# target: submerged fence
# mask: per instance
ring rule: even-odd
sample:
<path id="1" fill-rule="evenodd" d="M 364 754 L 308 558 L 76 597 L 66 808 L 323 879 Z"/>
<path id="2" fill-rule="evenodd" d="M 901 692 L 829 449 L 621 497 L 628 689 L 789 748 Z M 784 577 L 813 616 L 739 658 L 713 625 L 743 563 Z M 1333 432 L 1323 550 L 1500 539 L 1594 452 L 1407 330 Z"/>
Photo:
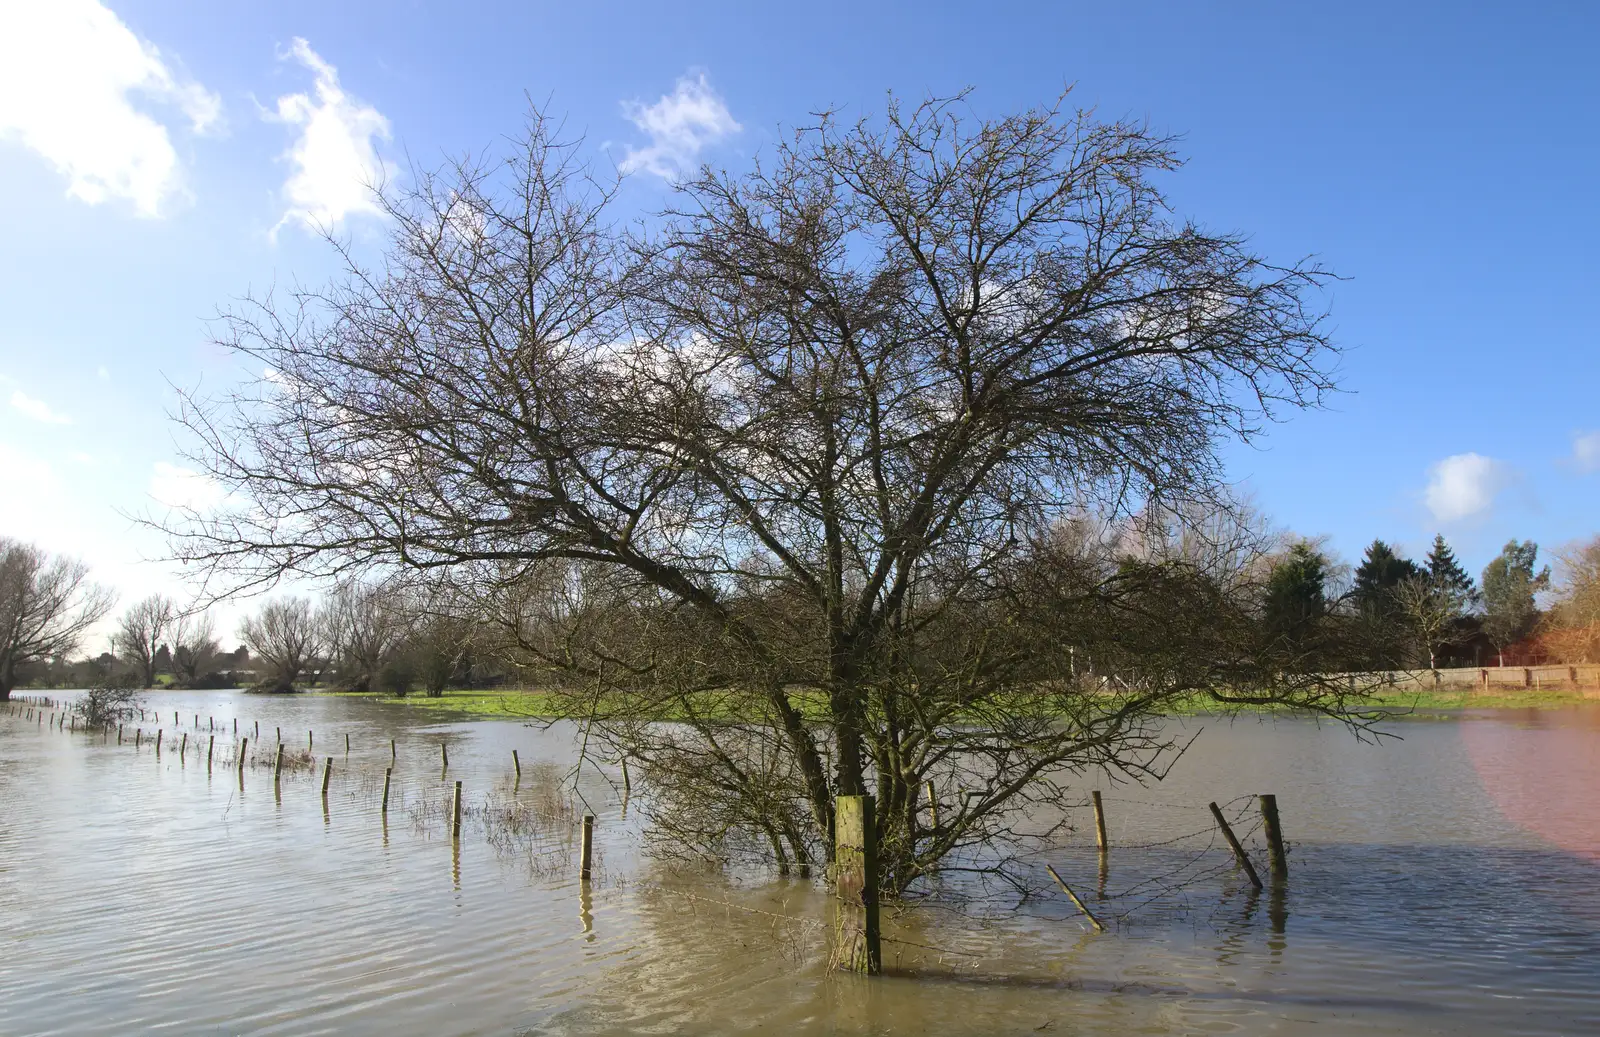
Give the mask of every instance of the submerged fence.
<path id="1" fill-rule="evenodd" d="M 595 865 L 593 812 L 570 796 L 545 794 L 532 804 L 521 793 L 524 762 L 513 749 L 500 785 L 469 800 L 463 781 L 452 779 L 447 746 L 439 743 L 438 778 L 397 782 L 398 747 L 388 739 L 390 766 L 381 769 L 335 763 L 336 756 L 317 754 L 314 729 L 291 749 L 281 726 L 274 728 L 272 749 L 261 738 L 261 722 L 172 712 L 170 724 L 161 710 L 134 710 L 139 719 L 88 727 L 72 704 L 45 697 L 14 696 L 2 710 L 23 725 L 83 735 L 141 752 L 176 754 L 182 766 L 204 766 L 212 775 L 232 773 L 243 790 L 249 772 L 270 770 L 273 793 L 280 798 L 285 777 L 308 776 L 319 791 L 324 817 L 328 816 L 330 785 L 336 773 L 346 784 L 341 789 L 387 826 L 391 810 L 406 810 L 416 829 L 447 828 L 453 847 L 453 866 L 458 883 L 463 819 L 470 820 L 496 850 L 527 850 L 533 870 L 549 876 L 577 869 L 586 927 Z M 1239 796 L 1223 804 L 1158 803 L 1105 795 L 1097 789 L 1081 803 L 1060 805 L 1086 814 L 1075 831 L 1093 831 L 1098 865 L 1094 887 L 1077 886 L 1089 848 L 1061 843 L 1026 854 L 1029 866 L 1048 876 L 1097 934 L 1106 932 L 1150 906 L 1235 875 L 1229 887 L 1252 893 L 1264 890 L 1266 873 L 1278 905 L 1288 876 L 1288 855 L 1274 795 Z M 966 953 L 884 934 L 879 918 L 873 797 L 837 797 L 836 862 L 831 873 L 838 901 L 832 922 L 764 911 L 652 883 L 651 890 L 833 932 L 831 962 L 837 967 L 873 974 L 882 971 L 882 944 L 958 956 Z M 1180 832 L 1144 841 L 1118 838 L 1109 814 L 1120 803 L 1170 810 Z M 1131 881 L 1121 889 L 1108 886 L 1113 855 L 1143 852 L 1148 859 L 1128 869 Z M 347 732 L 332 743 L 347 763 L 353 745 Z M 625 818 L 631 782 L 624 762 L 621 773 L 622 809 Z M 939 799 L 930 781 L 927 807 L 937 828 Z M 1281 932 L 1281 914 L 1273 914 L 1273 926 Z"/>

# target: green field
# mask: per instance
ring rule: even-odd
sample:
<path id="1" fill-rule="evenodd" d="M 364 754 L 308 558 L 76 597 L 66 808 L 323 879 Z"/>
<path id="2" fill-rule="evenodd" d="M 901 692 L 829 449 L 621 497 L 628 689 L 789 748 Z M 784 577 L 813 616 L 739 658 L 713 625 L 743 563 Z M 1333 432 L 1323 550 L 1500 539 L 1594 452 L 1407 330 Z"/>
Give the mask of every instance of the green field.
<path id="1" fill-rule="evenodd" d="M 1442 689 L 1437 691 L 1393 690 L 1365 699 L 1361 705 L 1370 709 L 1422 715 L 1473 709 L 1550 709 L 1600 706 L 1600 700 L 1585 698 L 1579 691 L 1535 691 L 1486 693 Z M 439 698 L 416 694 L 404 697 L 361 695 L 379 702 L 443 714 L 502 718 L 515 717 L 558 719 L 566 715 L 559 707 L 557 697 L 547 692 L 517 688 L 492 689 L 447 689 Z M 1199 696 L 1176 711 L 1188 715 L 1216 712 L 1215 704 Z M 313 694 L 348 696 L 354 693 L 315 690 Z M 802 701 L 802 712 L 821 712 L 805 709 Z"/>

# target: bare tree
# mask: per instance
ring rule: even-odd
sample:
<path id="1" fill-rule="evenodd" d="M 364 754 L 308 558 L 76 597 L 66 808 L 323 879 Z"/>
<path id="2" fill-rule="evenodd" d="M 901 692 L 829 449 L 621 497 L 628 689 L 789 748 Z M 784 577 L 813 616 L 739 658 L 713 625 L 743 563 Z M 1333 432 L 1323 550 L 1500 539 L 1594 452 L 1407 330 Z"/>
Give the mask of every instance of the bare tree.
<path id="1" fill-rule="evenodd" d="M 182 685 L 193 686 L 209 673 L 217 661 L 220 645 L 214 635 L 214 623 L 205 613 L 181 613 L 173 623 L 171 629 L 172 656 L 175 680 Z"/>
<path id="2" fill-rule="evenodd" d="M 280 692 L 292 691 L 296 682 L 322 649 L 322 635 L 311 602 L 306 598 L 286 597 L 264 603 L 256 615 L 245 619 L 241 624 L 240 638 L 263 670 L 259 675 L 261 687 Z"/>
<path id="3" fill-rule="evenodd" d="M 0 536 L 0 701 L 8 701 L 17 680 L 18 667 L 28 663 L 64 657 L 76 651 L 90 628 L 105 617 L 115 603 L 114 592 L 89 580 L 87 566 L 80 561 L 46 552 L 36 546 Z"/>
<path id="4" fill-rule="evenodd" d="M 1543 639 L 1559 658 L 1571 662 L 1592 662 L 1600 659 L 1600 535 L 1569 546 L 1557 552 L 1558 574 L 1552 607 L 1544 625 Z"/>
<path id="5" fill-rule="evenodd" d="M 377 676 L 406 636 L 407 618 L 401 613 L 399 597 L 384 586 L 351 581 L 335 589 L 324 604 L 327 649 L 343 686 L 350 690 L 365 692 L 371 689 Z"/>
<path id="6" fill-rule="evenodd" d="M 520 151 L 502 165 L 461 164 L 382 200 L 395 236 L 384 265 L 368 270 L 346 251 L 349 277 L 323 290 L 258 300 L 228 315 L 224 343 L 274 374 L 227 401 L 185 400 L 182 418 L 201 444 L 194 461 L 248 503 L 171 525 L 176 553 L 233 586 L 374 569 L 448 573 L 499 618 L 521 658 L 594 714 L 610 751 L 639 757 L 678 813 L 683 844 L 712 853 L 746 837 L 801 865 L 830 855 L 834 795 L 876 792 L 886 888 L 899 889 L 1027 831 L 1029 808 L 1090 766 L 1158 776 L 1177 747 L 1157 721 L 1177 702 L 1202 693 L 1223 707 L 1286 702 L 1352 720 L 1344 688 L 1280 665 L 1256 639 L 1237 570 L 1215 580 L 1174 548 L 1158 563 L 1125 558 L 1096 538 L 1081 558 L 1056 541 L 1061 522 L 1087 514 L 1105 522 L 1215 498 L 1223 439 L 1253 437 L 1279 410 L 1315 405 L 1332 386 L 1315 295 L 1326 276 L 1316 265 L 1272 265 L 1232 237 L 1174 218 L 1153 179 L 1180 164 L 1169 139 L 1058 106 L 975 120 L 962 99 L 933 101 L 850 126 L 829 114 L 742 177 L 705 171 L 685 184 L 654 232 L 628 239 L 608 225 L 610 193 L 536 114 Z M 927 781 L 971 792 L 932 828 L 917 802 Z M 1096 644 L 1095 675 L 1077 671 L 1069 647 Z"/>
<path id="7" fill-rule="evenodd" d="M 180 612 L 172 600 L 161 594 L 154 594 L 131 605 L 124 613 L 112 638 L 113 651 L 125 663 L 130 666 L 140 681 L 140 687 L 149 688 L 154 686 L 157 668 L 156 657 Z"/>
<path id="8" fill-rule="evenodd" d="M 1424 573 L 1403 579 L 1394 589 L 1393 599 L 1398 612 L 1416 640 L 1417 645 L 1427 657 L 1429 669 L 1437 669 L 1437 654 L 1441 649 L 1460 642 L 1463 636 L 1462 621 L 1472 604 L 1471 592 L 1451 582 L 1438 580 Z"/>

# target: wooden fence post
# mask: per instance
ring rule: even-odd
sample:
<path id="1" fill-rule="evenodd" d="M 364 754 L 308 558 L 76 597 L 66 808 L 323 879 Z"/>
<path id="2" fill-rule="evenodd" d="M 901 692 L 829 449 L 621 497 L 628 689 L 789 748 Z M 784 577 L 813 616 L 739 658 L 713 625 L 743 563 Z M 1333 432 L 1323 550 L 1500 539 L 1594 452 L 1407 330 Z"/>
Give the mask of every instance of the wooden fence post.
<path id="1" fill-rule="evenodd" d="M 280 738 L 277 744 L 276 754 L 274 768 L 274 781 L 275 787 L 278 783 L 282 765 L 284 748 Z"/>
<path id="2" fill-rule="evenodd" d="M 582 819 L 579 869 L 581 881 L 587 881 L 591 879 L 592 864 L 592 840 L 594 820 L 594 816 L 590 814 L 585 814 Z"/>
<path id="3" fill-rule="evenodd" d="M 461 810 L 462 782 L 458 779 L 454 784 L 451 831 L 452 839 L 459 839 L 461 826 Z"/>
<path id="4" fill-rule="evenodd" d="M 155 753 L 157 758 L 160 758 L 163 740 L 163 730 L 159 729 L 158 730 L 155 737 Z"/>
<path id="5" fill-rule="evenodd" d="M 926 780 L 925 785 L 925 792 L 928 798 L 930 814 L 930 827 L 936 831 L 940 826 L 940 817 L 935 785 L 932 780 Z"/>
<path id="6" fill-rule="evenodd" d="M 392 772 L 392 767 L 385 770 L 385 774 L 381 809 L 381 813 L 386 815 L 389 803 Z"/>
<path id="7" fill-rule="evenodd" d="M 835 812 L 837 919 L 836 934 L 838 962 L 840 969 L 874 975 L 881 973 L 882 965 L 879 911 L 874 797 L 866 795 L 835 797 Z"/>
<path id="8" fill-rule="evenodd" d="M 515 774 L 517 778 L 520 778 L 521 774 L 520 762 L 517 749 L 513 749 L 512 752 Z"/>
<path id="9" fill-rule="evenodd" d="M 1287 877 L 1287 858 L 1282 836 L 1278 807 L 1275 794 L 1261 794 L 1259 798 L 1260 811 L 1263 819 L 1264 832 L 1268 843 L 1271 875 L 1277 880 Z"/>
<path id="10" fill-rule="evenodd" d="M 249 739 L 250 738 L 246 737 L 241 740 L 237 762 L 237 768 L 242 783 L 242 778 L 247 758 Z"/>
<path id="11" fill-rule="evenodd" d="M 1108 851 L 1108 842 L 1101 790 L 1092 790 L 1091 794 L 1095 818 L 1097 846 L 1100 853 L 1103 857 Z"/>
<path id="12" fill-rule="evenodd" d="M 321 795 L 325 801 L 328 794 L 329 784 L 331 776 L 332 760 L 331 756 L 326 758 L 324 772 L 321 787 Z"/>
<path id="13" fill-rule="evenodd" d="M 1238 863 L 1245 871 L 1253 886 L 1259 890 L 1263 885 L 1250 860 L 1215 802 L 1210 802 L 1209 807 L 1226 841 L 1232 850 Z"/>
<path id="14" fill-rule="evenodd" d="M 347 756 L 350 751 L 350 736 L 347 732 L 344 737 L 345 739 L 345 752 Z"/>
<path id="15" fill-rule="evenodd" d="M 449 762 L 448 757 L 447 746 L 443 743 L 441 743 L 441 756 L 443 769 L 447 770 Z"/>
<path id="16" fill-rule="evenodd" d="M 1046 870 L 1068 896 L 1072 902 L 1091 923 L 1097 931 L 1102 932 L 1106 931 L 1106 927 L 1092 912 L 1076 894 L 1061 878 L 1051 865 L 1045 864 Z"/>
<path id="17" fill-rule="evenodd" d="M 208 743 L 207 760 L 208 774 L 211 770 L 214 751 L 214 733 L 208 736 Z"/>

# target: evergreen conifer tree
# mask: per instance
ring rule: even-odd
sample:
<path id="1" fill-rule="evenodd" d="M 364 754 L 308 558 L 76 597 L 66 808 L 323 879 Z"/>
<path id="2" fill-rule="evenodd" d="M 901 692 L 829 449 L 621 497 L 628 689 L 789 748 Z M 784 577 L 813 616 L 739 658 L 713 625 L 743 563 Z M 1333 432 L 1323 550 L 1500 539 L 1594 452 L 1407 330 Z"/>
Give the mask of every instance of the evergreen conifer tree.
<path id="1" fill-rule="evenodd" d="M 1386 543 L 1376 538 L 1367 549 L 1362 562 L 1355 572 L 1353 595 L 1362 607 L 1380 611 L 1386 608 L 1394 590 L 1403 580 L 1419 574 L 1420 569 L 1414 562 L 1398 554 Z"/>
<path id="2" fill-rule="evenodd" d="M 1462 568 L 1442 534 L 1437 534 L 1425 561 L 1425 568 L 1430 581 L 1437 587 L 1454 594 L 1459 594 L 1469 606 L 1476 605 L 1481 597 L 1471 576 Z"/>
<path id="3" fill-rule="evenodd" d="M 1273 638 L 1298 653 L 1302 653 L 1311 640 L 1315 625 L 1326 613 L 1325 585 L 1328 560 L 1308 543 L 1301 542 L 1294 545 L 1283 559 L 1273 566 L 1268 577 L 1264 604 L 1265 618 L 1269 632 Z"/>

